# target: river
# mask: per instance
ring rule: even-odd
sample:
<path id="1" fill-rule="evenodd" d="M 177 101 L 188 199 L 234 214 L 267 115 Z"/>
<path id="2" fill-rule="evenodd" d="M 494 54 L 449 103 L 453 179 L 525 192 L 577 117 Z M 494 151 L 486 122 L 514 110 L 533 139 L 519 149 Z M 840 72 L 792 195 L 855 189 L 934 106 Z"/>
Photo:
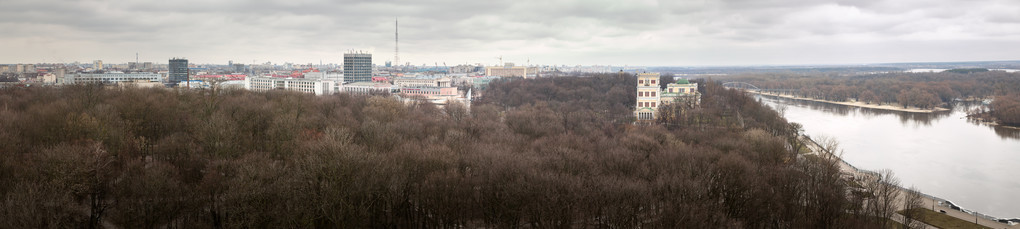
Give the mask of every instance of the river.
<path id="1" fill-rule="evenodd" d="M 774 108 L 785 107 L 783 114 L 789 121 L 802 124 L 806 134 L 816 139 L 823 136 L 835 139 L 843 151 L 842 158 L 859 169 L 874 170 L 891 169 L 904 187 L 916 186 L 922 192 L 949 200 L 963 208 L 1002 218 L 1020 217 L 1020 130 L 987 125 L 968 120 L 965 111 L 981 105 L 959 103 L 953 110 L 928 114 L 888 111 L 816 102 L 802 101 L 763 96 L 757 96 L 762 103 Z"/>

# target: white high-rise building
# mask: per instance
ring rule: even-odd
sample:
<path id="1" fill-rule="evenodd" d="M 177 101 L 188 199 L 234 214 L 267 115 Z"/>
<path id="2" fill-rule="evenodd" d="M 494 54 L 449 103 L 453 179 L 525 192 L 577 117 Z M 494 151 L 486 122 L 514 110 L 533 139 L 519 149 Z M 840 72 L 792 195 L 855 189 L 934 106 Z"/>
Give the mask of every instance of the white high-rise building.
<path id="1" fill-rule="evenodd" d="M 659 95 L 661 95 L 659 85 L 659 73 L 639 73 L 637 77 L 637 95 L 635 111 L 635 115 L 638 120 L 654 120 L 657 112 L 657 108 L 660 103 Z"/>

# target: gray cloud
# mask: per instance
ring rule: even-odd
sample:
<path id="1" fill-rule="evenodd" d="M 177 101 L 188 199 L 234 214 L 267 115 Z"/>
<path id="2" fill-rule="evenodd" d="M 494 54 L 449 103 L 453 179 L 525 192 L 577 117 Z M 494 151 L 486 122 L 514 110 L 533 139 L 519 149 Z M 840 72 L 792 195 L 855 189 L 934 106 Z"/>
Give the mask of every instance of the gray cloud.
<path id="1" fill-rule="evenodd" d="M 338 63 L 343 50 L 356 49 L 372 51 L 378 64 L 393 58 L 393 19 L 401 19 L 401 59 L 416 64 L 441 62 L 494 64 L 496 55 L 512 61 L 546 64 L 693 65 L 794 64 L 1017 59 L 1020 44 L 1020 2 L 1005 0 L 731 0 L 709 1 L 605 0 L 425 1 L 403 0 L 396 1 L 262 0 L 186 0 L 164 1 L 136 0 L 94 0 L 74 1 L 52 0 L 4 0 L 0 5 L 0 63 L 86 61 L 101 59 L 111 63 L 131 61 L 137 51 L 148 61 L 162 62 L 170 57 L 183 56 L 200 63 L 267 61 L 303 63 L 323 61 Z"/>

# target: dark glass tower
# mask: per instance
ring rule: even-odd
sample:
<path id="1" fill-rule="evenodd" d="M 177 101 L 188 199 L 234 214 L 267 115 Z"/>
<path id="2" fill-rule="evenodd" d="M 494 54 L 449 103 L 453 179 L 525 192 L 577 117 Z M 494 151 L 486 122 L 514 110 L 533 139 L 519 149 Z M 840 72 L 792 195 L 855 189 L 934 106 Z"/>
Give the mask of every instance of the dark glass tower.
<path id="1" fill-rule="evenodd" d="M 168 85 L 176 86 L 183 81 L 189 81 L 189 76 L 188 61 L 189 60 L 185 59 L 174 58 L 169 60 L 169 66 Z"/>
<path id="2" fill-rule="evenodd" d="M 344 62 L 343 66 L 344 74 L 344 83 L 363 82 L 371 82 L 372 72 L 372 57 L 370 53 L 354 52 L 344 54 Z"/>

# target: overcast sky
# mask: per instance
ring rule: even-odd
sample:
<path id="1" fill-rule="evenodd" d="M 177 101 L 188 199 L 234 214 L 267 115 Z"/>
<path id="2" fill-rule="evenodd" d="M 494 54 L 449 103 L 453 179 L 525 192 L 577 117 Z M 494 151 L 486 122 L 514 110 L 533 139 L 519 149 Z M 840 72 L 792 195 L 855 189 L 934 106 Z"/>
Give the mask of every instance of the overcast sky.
<path id="1" fill-rule="evenodd" d="M 345 50 L 364 50 L 372 53 L 376 65 L 394 59 L 394 19 L 400 19 L 400 61 L 418 65 L 479 63 L 496 64 L 500 55 L 508 62 L 539 64 L 672 66 L 838 64 L 897 62 L 1020 60 L 1020 0 L 669 0 L 665 1 L 555 0 L 464 1 L 442 0 L 365 1 L 293 0 L 1 0 L 0 7 L 0 63 L 42 63 L 102 60 L 107 63 L 133 62 L 137 51 L 141 61 L 165 62 L 172 57 L 186 57 L 193 63 L 262 62 L 285 63 L 340 63 Z"/>

